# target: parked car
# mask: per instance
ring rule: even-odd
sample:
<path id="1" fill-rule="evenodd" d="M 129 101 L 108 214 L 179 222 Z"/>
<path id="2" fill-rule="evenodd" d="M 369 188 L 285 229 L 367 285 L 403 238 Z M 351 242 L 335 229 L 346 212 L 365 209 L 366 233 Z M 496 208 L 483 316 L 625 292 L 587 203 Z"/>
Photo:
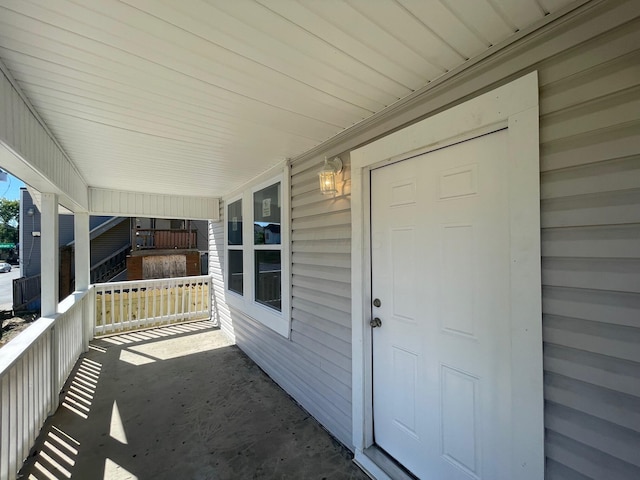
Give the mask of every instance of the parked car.
<path id="1" fill-rule="evenodd" d="M 5 262 L 1 262 L 0 265 L 0 272 L 5 273 L 10 272 L 12 268 L 10 264 Z"/>

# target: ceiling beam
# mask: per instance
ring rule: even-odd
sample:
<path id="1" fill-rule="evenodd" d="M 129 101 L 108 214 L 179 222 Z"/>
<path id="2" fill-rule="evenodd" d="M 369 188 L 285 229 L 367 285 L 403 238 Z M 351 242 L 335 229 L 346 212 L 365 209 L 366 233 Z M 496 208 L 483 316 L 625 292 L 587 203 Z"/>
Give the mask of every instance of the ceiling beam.
<path id="1" fill-rule="evenodd" d="M 116 216 L 162 218 L 202 220 L 219 220 L 219 198 L 160 194 L 141 193 L 137 192 L 102 189 L 90 187 L 89 194 L 90 214 L 95 215 L 109 215 Z"/>

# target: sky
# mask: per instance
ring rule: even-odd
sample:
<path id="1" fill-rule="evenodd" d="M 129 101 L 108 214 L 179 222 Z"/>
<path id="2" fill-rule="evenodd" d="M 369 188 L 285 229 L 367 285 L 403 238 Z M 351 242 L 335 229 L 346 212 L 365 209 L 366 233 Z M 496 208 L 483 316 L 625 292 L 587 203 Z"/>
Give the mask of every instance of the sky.
<path id="1" fill-rule="evenodd" d="M 20 196 L 20 188 L 26 186 L 21 180 L 17 178 L 12 176 L 11 174 L 7 174 L 7 181 L 5 182 L 0 181 L 0 198 L 4 198 L 10 200 L 19 200 Z"/>

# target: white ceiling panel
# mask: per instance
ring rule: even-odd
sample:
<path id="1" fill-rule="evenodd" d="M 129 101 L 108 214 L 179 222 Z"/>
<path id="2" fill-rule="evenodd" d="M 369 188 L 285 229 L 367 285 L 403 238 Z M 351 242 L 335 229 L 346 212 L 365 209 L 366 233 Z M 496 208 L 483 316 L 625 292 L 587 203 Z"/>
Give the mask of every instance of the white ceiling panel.
<path id="1" fill-rule="evenodd" d="M 574 0 L 538 0 L 538 2 L 543 8 L 546 13 L 551 13 L 556 12 L 562 9 L 567 7 L 572 4 Z"/>
<path id="2" fill-rule="evenodd" d="M 301 154 L 376 113 L 525 28 L 572 3 L 567 0 L 193 0 L 0 0 L 0 58 L 89 185 L 96 188 L 200 196 L 221 196 L 284 160 Z"/>
<path id="3" fill-rule="evenodd" d="M 516 31 L 513 21 L 500 14 L 499 10 L 494 7 L 490 0 L 471 1 L 465 0 L 440 0 L 443 5 L 447 8 L 471 31 L 483 41 L 487 45 L 494 45 L 507 38 Z"/>

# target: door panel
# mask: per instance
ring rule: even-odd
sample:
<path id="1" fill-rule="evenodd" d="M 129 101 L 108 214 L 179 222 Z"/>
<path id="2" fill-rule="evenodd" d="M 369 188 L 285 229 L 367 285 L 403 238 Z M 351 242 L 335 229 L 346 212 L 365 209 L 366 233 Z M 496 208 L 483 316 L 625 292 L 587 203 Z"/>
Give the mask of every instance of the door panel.
<path id="1" fill-rule="evenodd" d="M 510 421 L 511 413 L 509 299 L 509 214 L 507 176 L 507 132 L 501 131 L 371 171 L 372 296 L 381 300 L 381 307 L 372 307 L 372 316 L 382 319 L 382 327 L 373 329 L 373 389 L 375 442 L 420 478 L 449 479 L 485 478 L 489 479 L 510 478 Z"/>

